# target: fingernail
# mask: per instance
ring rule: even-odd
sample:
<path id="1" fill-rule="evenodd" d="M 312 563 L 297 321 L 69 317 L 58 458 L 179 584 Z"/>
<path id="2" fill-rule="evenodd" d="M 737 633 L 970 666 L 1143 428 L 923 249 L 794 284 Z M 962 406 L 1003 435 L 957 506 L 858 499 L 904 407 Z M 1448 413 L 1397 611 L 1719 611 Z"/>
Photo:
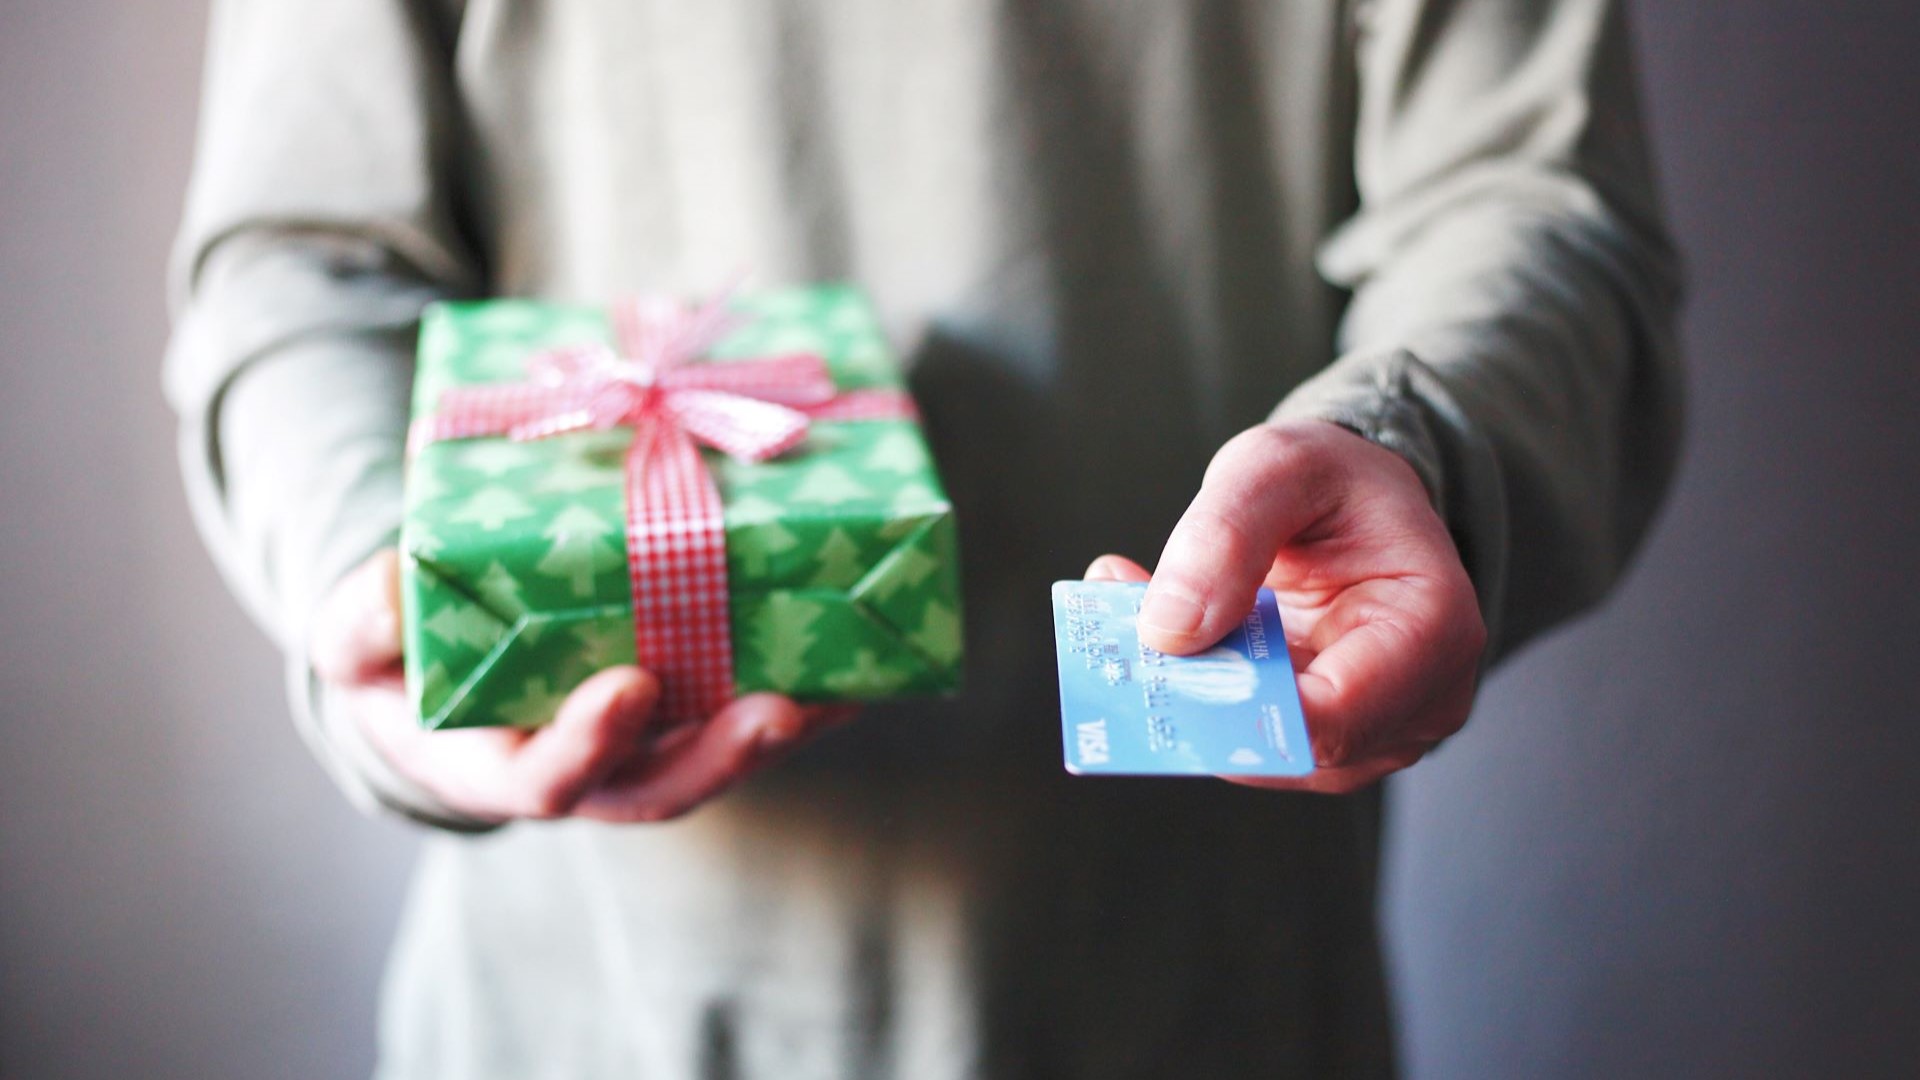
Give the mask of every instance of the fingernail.
<path id="1" fill-rule="evenodd" d="M 634 688 L 629 686 L 622 686 L 615 689 L 606 701 L 605 712 L 609 715 L 623 719 L 632 718 L 637 711 L 637 694 Z"/>
<path id="2" fill-rule="evenodd" d="M 643 681 L 627 681 L 618 687 L 609 704 L 609 710 L 637 725 L 645 725 L 652 717 L 656 699 L 647 683 Z"/>
<path id="3" fill-rule="evenodd" d="M 1168 635 L 1179 636 L 1190 635 L 1199 628 L 1205 613 L 1204 607 L 1190 596 L 1164 588 L 1156 589 L 1150 587 L 1139 617 L 1139 622 Z"/>
<path id="4" fill-rule="evenodd" d="M 769 751 L 781 748 L 795 741 L 801 735 L 804 725 L 803 719 L 798 714 L 781 716 L 763 723 L 755 739 L 757 748 L 762 751 Z"/>

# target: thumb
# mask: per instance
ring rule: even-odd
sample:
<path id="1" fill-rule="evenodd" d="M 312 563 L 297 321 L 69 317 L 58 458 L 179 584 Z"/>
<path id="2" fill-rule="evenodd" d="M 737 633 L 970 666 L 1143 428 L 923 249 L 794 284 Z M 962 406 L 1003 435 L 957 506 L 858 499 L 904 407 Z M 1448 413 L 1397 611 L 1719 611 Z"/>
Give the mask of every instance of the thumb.
<path id="1" fill-rule="evenodd" d="M 322 602 L 315 615 L 309 647 L 312 665 L 324 680 L 342 684 L 358 684 L 387 671 L 402 658 L 397 551 L 389 548 L 379 551 L 340 580 Z"/>
<path id="2" fill-rule="evenodd" d="M 1172 532 L 1146 591 L 1138 622 L 1142 643 L 1170 654 L 1189 654 L 1212 646 L 1246 618 L 1280 548 L 1321 518 L 1333 503 L 1328 464 L 1308 436 L 1262 425 L 1233 438 L 1214 458 L 1199 493 Z"/>

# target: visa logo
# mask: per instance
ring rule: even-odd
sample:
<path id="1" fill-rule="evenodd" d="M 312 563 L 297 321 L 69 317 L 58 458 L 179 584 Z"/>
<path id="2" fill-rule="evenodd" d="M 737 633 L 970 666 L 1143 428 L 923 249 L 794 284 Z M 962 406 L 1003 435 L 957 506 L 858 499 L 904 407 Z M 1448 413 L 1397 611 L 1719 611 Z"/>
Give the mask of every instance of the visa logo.
<path id="1" fill-rule="evenodd" d="M 1110 762 L 1110 746 L 1106 718 L 1094 721 L 1079 723 L 1076 727 L 1078 754 L 1081 764 L 1086 765 L 1106 764 Z"/>

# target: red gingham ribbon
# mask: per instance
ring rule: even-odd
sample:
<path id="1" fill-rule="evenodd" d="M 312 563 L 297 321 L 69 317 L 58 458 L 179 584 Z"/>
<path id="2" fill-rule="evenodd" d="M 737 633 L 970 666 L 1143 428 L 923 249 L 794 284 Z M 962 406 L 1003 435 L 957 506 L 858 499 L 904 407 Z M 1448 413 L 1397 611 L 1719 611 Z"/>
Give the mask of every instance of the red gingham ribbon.
<path id="1" fill-rule="evenodd" d="M 589 429 L 631 426 L 636 434 L 626 458 L 628 554 L 638 662 L 660 676 L 663 689 L 662 709 L 668 721 L 704 719 L 732 699 L 734 680 L 722 499 L 695 445 L 702 442 L 743 461 L 764 461 L 804 442 L 810 421 L 915 417 L 911 397 L 894 390 L 836 391 L 823 359 L 812 353 L 795 353 L 709 364 L 692 363 L 733 328 L 724 293 L 696 307 L 651 297 L 620 301 L 612 311 L 619 352 L 602 345 L 553 349 L 529 357 L 530 382 L 448 389 L 437 412 L 416 422 L 409 443 L 501 435 L 522 441 Z"/>

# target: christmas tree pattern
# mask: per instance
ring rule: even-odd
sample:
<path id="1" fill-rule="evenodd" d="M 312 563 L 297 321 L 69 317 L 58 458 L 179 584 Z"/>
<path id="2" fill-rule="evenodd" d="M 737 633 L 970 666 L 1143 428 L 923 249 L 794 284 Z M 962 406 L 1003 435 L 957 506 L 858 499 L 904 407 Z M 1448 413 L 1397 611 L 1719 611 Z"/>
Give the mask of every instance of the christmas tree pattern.
<path id="1" fill-rule="evenodd" d="M 763 293 L 748 300 L 743 306 L 749 308 L 755 315 L 755 326 L 766 327 L 806 320 L 815 313 L 820 304 L 816 290 L 794 289 Z"/>
<path id="2" fill-rule="evenodd" d="M 881 539 L 890 543 L 896 542 L 922 529 L 932 517 L 943 511 L 943 507 L 934 507 L 934 513 L 919 513 L 911 512 L 893 517 L 878 527 L 877 534 Z"/>
<path id="3" fill-rule="evenodd" d="M 800 537 L 775 521 L 769 521 L 752 527 L 750 541 L 737 545 L 741 547 L 738 563 L 749 580 L 763 579 L 769 573 L 774 559 L 800 546 Z M 747 536 L 742 536 L 741 541 L 748 541 Z"/>
<path id="4" fill-rule="evenodd" d="M 821 328 L 801 323 L 797 323 L 773 330 L 762 338 L 761 345 L 768 354 L 811 353 L 828 355 L 834 352 L 832 339 L 822 332 Z"/>
<path id="5" fill-rule="evenodd" d="M 747 494 L 726 502 L 725 515 L 730 524 L 774 522 L 782 515 L 783 509 L 779 504 L 753 494 Z"/>
<path id="6" fill-rule="evenodd" d="M 516 469 L 525 467 L 529 462 L 528 452 L 522 445 L 504 439 L 484 438 L 446 443 L 444 456 L 455 469 L 494 479 Z"/>
<path id="7" fill-rule="evenodd" d="M 801 482 L 792 492 L 790 497 L 796 502 L 822 504 L 839 504 L 870 496 L 869 490 L 853 478 L 847 470 L 830 462 L 821 462 L 807 469 Z"/>
<path id="8" fill-rule="evenodd" d="M 821 326 L 836 338 L 842 339 L 875 336 L 877 329 L 872 313 L 856 296 L 850 296 L 828 306 L 820 316 Z"/>
<path id="9" fill-rule="evenodd" d="M 452 680 L 445 665 L 437 661 L 426 667 L 417 681 L 413 700 L 415 707 L 423 713 L 431 709 L 446 697 L 452 688 Z"/>
<path id="10" fill-rule="evenodd" d="M 422 622 L 423 629 L 446 644 L 465 649 L 482 652 L 492 647 L 500 636 L 501 626 L 498 620 L 477 607 L 454 601 L 441 608 Z"/>
<path id="11" fill-rule="evenodd" d="M 868 593 L 881 602 L 889 601 L 901 588 L 916 589 L 939 568 L 940 562 L 916 546 L 902 548 L 890 557 L 891 564 L 868 588 Z"/>
<path id="12" fill-rule="evenodd" d="M 596 672 L 610 666 L 631 663 L 635 660 L 635 636 L 631 620 L 622 616 L 617 618 L 583 619 L 572 624 L 568 630 L 577 644 L 578 653 L 590 672 Z"/>
<path id="13" fill-rule="evenodd" d="M 878 384 L 892 379 L 892 357 L 890 352 L 876 340 L 863 338 L 845 345 L 841 350 L 838 358 L 843 372 L 863 384 Z"/>
<path id="14" fill-rule="evenodd" d="M 405 523 L 402 534 L 402 547 L 405 557 L 410 560 L 422 558 L 433 559 L 445 550 L 445 541 L 436 533 L 429 530 L 419 518 Z"/>
<path id="15" fill-rule="evenodd" d="M 468 363 L 471 370 L 486 381 L 506 381 L 525 377 L 528 360 L 539 351 L 522 340 L 503 339 L 487 341 L 471 349 Z"/>
<path id="16" fill-rule="evenodd" d="M 576 503 L 561 511 L 541 533 L 551 542 L 545 556 L 534 566 L 537 573 L 566 581 L 573 596 L 583 600 L 592 598 L 595 593 L 595 583 L 603 572 L 626 565 L 626 552 L 618 539 L 623 530 Z"/>
<path id="17" fill-rule="evenodd" d="M 541 329 L 549 317 L 543 306 L 523 301 L 499 300 L 476 307 L 468 318 L 467 327 L 475 335 L 482 338 L 521 338 L 532 334 Z"/>
<path id="18" fill-rule="evenodd" d="M 825 611 L 824 606 L 787 592 L 778 592 L 769 596 L 752 631 L 752 645 L 760 660 L 760 670 L 776 689 L 793 689 L 807 673 L 806 653 L 818 639 L 812 628 Z"/>
<path id="19" fill-rule="evenodd" d="M 942 509 L 947 505 L 945 500 L 937 495 L 923 483 L 914 482 L 903 486 L 896 491 L 890 505 L 891 509 L 898 514 L 922 514 Z"/>
<path id="20" fill-rule="evenodd" d="M 927 656 L 941 664 L 950 664 L 959 658 L 962 642 L 960 619 L 954 609 L 936 599 L 928 601 L 924 608 L 921 625 L 910 636 L 910 640 Z"/>
<path id="21" fill-rule="evenodd" d="M 856 651 L 850 664 L 839 670 L 826 675 L 822 681 L 829 689 L 841 694 L 866 696 L 881 695 L 897 691 L 908 682 L 910 676 L 895 666 L 883 666 L 872 649 L 861 648 Z"/>
<path id="22" fill-rule="evenodd" d="M 493 560 L 478 580 L 475 589 L 478 596 L 491 610 L 504 617 L 510 618 L 518 615 L 526 610 L 519 583 L 499 560 Z"/>
<path id="23" fill-rule="evenodd" d="M 894 428 L 881 436 L 862 463 L 866 470 L 891 473 L 900 476 L 912 476 L 925 471 L 929 466 L 928 455 L 918 434 L 903 428 Z"/>
<path id="24" fill-rule="evenodd" d="M 896 379 L 891 356 L 872 309 L 856 289 L 828 286 L 763 293 L 739 299 L 734 307 L 751 321 L 716 348 L 716 356 L 739 356 L 794 351 L 815 351 L 828 358 L 838 379 L 847 388 L 892 384 Z"/>
<path id="25" fill-rule="evenodd" d="M 625 473 L 624 462 L 619 459 L 609 461 L 582 454 L 565 456 L 546 469 L 532 487 L 535 492 L 544 493 L 570 494 L 623 484 Z"/>
<path id="26" fill-rule="evenodd" d="M 423 464 L 417 460 L 409 464 L 405 476 L 405 494 L 409 506 L 416 506 L 446 497 L 461 489 L 450 483 L 445 470 L 436 464 Z"/>
<path id="27" fill-rule="evenodd" d="M 845 530 L 836 528 L 831 530 L 816 552 L 814 560 L 815 568 L 811 584 L 818 587 L 844 589 L 859 581 L 866 571 L 866 564 L 861 560 L 859 548 Z"/>
<path id="28" fill-rule="evenodd" d="M 518 698 L 500 703 L 495 710 L 503 721 L 514 727 L 535 727 L 549 722 L 565 698 L 565 693 L 550 686 L 547 676 L 533 675 L 521 681 Z"/>
<path id="29" fill-rule="evenodd" d="M 510 488 L 496 485 L 481 488 L 462 503 L 459 509 L 448 518 L 451 522 L 474 524 L 487 531 L 497 531 L 511 521 L 526 517 L 534 512 L 534 508 Z"/>

